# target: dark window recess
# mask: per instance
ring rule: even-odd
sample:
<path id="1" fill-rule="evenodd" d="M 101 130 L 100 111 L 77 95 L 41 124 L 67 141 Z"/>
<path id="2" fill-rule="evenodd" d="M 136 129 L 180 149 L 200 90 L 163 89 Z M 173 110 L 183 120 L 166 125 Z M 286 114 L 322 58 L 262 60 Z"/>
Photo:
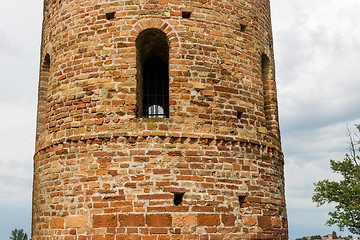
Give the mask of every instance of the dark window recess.
<path id="1" fill-rule="evenodd" d="M 145 61 L 143 69 L 143 116 L 151 118 L 169 118 L 169 82 L 168 69 L 167 65 L 160 57 L 154 56 Z"/>
<path id="2" fill-rule="evenodd" d="M 184 193 L 174 193 L 174 205 L 178 206 L 179 205 L 183 202 L 183 199 Z"/>
<path id="3" fill-rule="evenodd" d="M 159 29 L 153 28 L 149 28 L 140 33 L 136 40 L 136 50 L 137 72 L 137 86 L 136 90 L 137 110 L 137 114 L 139 117 L 150 118 L 168 118 L 170 114 L 169 113 L 169 41 L 165 33 Z"/>
<path id="4" fill-rule="evenodd" d="M 45 58 L 44 59 L 44 67 L 49 68 L 50 68 L 50 58 L 49 54 L 46 54 Z"/>
<path id="5" fill-rule="evenodd" d="M 243 24 L 242 25 L 241 23 L 240 28 L 243 33 L 245 31 L 247 26 Z"/>
<path id="6" fill-rule="evenodd" d="M 237 111 L 237 118 L 240 119 L 241 119 L 243 112 L 239 111 Z"/>
<path id="7" fill-rule="evenodd" d="M 240 208 L 243 208 L 244 206 L 246 196 L 238 196 L 238 200 L 240 205 Z"/>
<path id="8" fill-rule="evenodd" d="M 110 13 L 106 13 L 106 19 L 109 20 L 116 18 L 115 17 L 115 12 L 108 12 Z"/>
<path id="9" fill-rule="evenodd" d="M 191 16 L 192 12 L 184 11 L 182 13 L 182 18 L 189 19 Z"/>

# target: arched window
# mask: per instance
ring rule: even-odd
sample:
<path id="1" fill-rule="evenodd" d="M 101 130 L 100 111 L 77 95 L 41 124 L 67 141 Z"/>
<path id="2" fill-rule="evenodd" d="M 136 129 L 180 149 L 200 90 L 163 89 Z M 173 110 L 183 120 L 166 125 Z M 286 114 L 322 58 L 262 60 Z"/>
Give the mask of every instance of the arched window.
<path id="1" fill-rule="evenodd" d="M 154 28 L 150 28 L 141 32 L 136 40 L 137 58 L 137 93 L 138 115 L 142 117 L 165 118 L 169 117 L 169 44 L 165 33 L 158 29 Z"/>

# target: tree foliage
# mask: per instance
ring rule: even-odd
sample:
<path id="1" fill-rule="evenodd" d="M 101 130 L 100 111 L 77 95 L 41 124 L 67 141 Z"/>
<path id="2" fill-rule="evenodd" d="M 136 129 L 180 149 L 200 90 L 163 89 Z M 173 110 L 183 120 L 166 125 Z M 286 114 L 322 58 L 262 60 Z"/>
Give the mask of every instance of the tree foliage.
<path id="1" fill-rule="evenodd" d="M 10 238 L 10 240 L 27 240 L 28 238 L 26 232 L 25 234 L 23 229 L 17 230 L 19 229 L 16 229 L 12 231 Z"/>
<path id="2" fill-rule="evenodd" d="M 332 171 L 342 175 L 342 180 L 338 181 L 331 181 L 327 179 L 315 183 L 315 188 L 312 200 L 319 206 L 329 203 L 336 203 L 335 211 L 329 212 L 330 218 L 327 222 L 327 225 L 337 225 L 342 232 L 346 226 L 353 234 L 360 234 L 360 159 L 359 154 L 360 150 L 359 148 L 360 140 L 359 136 L 355 134 L 355 138 L 349 131 L 348 133 L 350 138 L 349 147 L 349 152 L 342 161 L 337 161 L 331 160 L 330 162 Z M 360 133 L 360 125 L 356 125 L 356 126 Z"/>
<path id="3" fill-rule="evenodd" d="M 334 239 L 338 239 L 337 233 L 334 231 L 332 232 L 333 238 Z"/>

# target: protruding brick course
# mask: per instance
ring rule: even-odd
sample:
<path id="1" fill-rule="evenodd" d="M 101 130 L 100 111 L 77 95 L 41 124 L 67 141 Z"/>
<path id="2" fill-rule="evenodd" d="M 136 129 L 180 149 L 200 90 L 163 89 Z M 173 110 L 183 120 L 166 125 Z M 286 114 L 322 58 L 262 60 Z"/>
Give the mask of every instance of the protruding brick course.
<path id="1" fill-rule="evenodd" d="M 99 1 L 87 0 L 45 0 L 40 73 L 36 149 L 34 160 L 34 179 L 32 239 L 88 240 L 203 240 L 226 239 L 287 239 L 287 223 L 284 190 L 284 172 L 277 112 L 276 90 L 269 0 L 184 0 L 116 0 Z M 158 57 L 168 68 L 168 96 L 164 96 L 169 118 L 144 118 L 143 64 L 151 57 Z"/>

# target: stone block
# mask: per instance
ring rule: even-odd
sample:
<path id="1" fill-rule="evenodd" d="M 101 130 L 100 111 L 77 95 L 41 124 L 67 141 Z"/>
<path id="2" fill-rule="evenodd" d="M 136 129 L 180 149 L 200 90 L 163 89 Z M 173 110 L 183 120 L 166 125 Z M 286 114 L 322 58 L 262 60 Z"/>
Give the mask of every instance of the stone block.
<path id="1" fill-rule="evenodd" d="M 100 227 L 116 227 L 117 225 L 117 216 L 112 214 L 113 215 L 94 215 L 93 218 L 93 227 L 97 228 Z"/>
<path id="2" fill-rule="evenodd" d="M 121 214 L 117 216 L 120 224 L 120 227 L 134 227 L 145 226 L 145 219 L 144 214 Z"/>
<path id="3" fill-rule="evenodd" d="M 69 228 L 76 228 L 87 227 L 88 225 L 88 221 L 89 217 L 87 216 L 70 216 L 66 217 L 66 227 Z"/>
<path id="4" fill-rule="evenodd" d="M 270 216 L 258 216 L 258 223 L 259 227 L 264 228 L 270 228 L 272 227 L 272 223 L 271 218 Z"/>
<path id="5" fill-rule="evenodd" d="M 257 218 L 252 216 L 244 216 L 243 218 L 243 222 L 245 226 L 252 226 L 256 225 L 257 221 Z"/>
<path id="6" fill-rule="evenodd" d="M 65 222 L 64 218 L 51 218 L 50 221 L 50 228 L 55 229 L 62 229 L 64 228 L 64 224 Z"/>
<path id="7" fill-rule="evenodd" d="M 199 214 L 197 219 L 198 225 L 199 226 L 216 226 L 220 225 L 220 215 L 218 214 Z"/>
<path id="8" fill-rule="evenodd" d="M 172 216 L 169 214 L 150 214 L 146 215 L 146 224 L 150 227 L 171 227 L 172 225 Z"/>
<path id="9" fill-rule="evenodd" d="M 196 224 L 196 218 L 195 214 L 182 214 L 180 215 L 174 215 L 173 218 L 173 227 L 184 227 L 195 226 Z"/>

